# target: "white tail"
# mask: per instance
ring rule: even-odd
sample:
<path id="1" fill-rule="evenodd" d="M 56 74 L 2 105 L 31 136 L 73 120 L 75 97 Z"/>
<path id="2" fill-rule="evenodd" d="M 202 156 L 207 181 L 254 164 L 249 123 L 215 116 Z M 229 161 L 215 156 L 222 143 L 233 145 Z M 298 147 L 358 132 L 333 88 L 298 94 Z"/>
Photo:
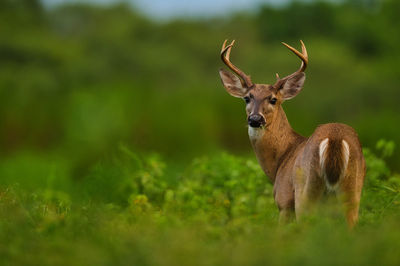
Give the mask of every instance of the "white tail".
<path id="1" fill-rule="evenodd" d="M 340 180 L 342 179 L 346 172 L 350 154 L 349 144 L 345 140 L 339 141 L 332 141 L 331 142 L 329 138 L 325 138 L 319 145 L 319 155 L 321 175 L 325 180 L 326 185 L 327 189 L 331 191 L 335 191 L 338 187 Z M 334 147 L 334 145 L 339 145 L 339 147 Z"/>

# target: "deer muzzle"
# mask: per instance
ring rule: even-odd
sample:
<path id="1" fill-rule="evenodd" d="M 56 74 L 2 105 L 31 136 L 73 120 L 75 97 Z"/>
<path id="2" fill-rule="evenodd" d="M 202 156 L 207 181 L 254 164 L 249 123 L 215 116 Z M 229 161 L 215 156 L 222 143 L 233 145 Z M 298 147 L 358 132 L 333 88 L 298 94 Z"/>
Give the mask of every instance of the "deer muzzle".
<path id="1" fill-rule="evenodd" d="M 249 126 L 256 128 L 258 128 L 265 124 L 265 120 L 262 115 L 257 114 L 253 114 L 255 115 L 250 115 L 248 118 L 248 122 Z"/>

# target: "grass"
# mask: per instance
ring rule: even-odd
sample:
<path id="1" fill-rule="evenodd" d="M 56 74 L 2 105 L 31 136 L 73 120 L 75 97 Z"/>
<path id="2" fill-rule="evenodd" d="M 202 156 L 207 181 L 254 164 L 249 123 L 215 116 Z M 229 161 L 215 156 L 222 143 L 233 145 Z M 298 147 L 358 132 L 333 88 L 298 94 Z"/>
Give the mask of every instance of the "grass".
<path id="1" fill-rule="evenodd" d="M 400 195 L 400 177 L 388 169 L 384 160 L 393 153 L 393 142 L 379 141 L 375 150 L 364 149 L 368 167 L 360 213 L 360 223 L 353 232 L 348 230 L 342 216 L 326 207 L 317 217 L 311 217 L 301 224 L 294 223 L 283 227 L 277 227 L 278 212 L 273 199 L 272 187 L 254 159 L 244 158 L 222 153 L 208 157 L 197 158 L 189 165 L 180 170 L 170 169 L 166 163 L 156 155 L 139 156 L 122 146 L 115 155 L 96 164 L 80 179 L 74 178 L 69 162 L 61 158 L 26 154 L 17 155 L 0 165 L 1 182 L 0 191 L 0 260 L 2 265 L 304 265 L 398 265 L 400 261 Z"/>

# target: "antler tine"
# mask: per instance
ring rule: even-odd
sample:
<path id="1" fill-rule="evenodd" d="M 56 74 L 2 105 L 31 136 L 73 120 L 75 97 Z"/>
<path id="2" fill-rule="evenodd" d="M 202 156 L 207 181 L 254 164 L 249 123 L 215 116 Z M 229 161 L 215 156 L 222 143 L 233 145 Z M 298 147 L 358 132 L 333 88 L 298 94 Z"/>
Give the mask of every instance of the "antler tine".
<path id="1" fill-rule="evenodd" d="M 221 55 L 223 53 L 226 48 L 227 39 L 226 39 L 223 44 L 221 50 Z"/>
<path id="2" fill-rule="evenodd" d="M 227 40 L 226 38 L 222 45 L 221 52 L 222 54 L 222 51 L 226 48 L 226 44 Z"/>
<path id="3" fill-rule="evenodd" d="M 300 41 L 302 48 L 302 53 L 301 53 L 291 46 L 283 42 L 281 43 L 285 46 L 290 50 L 302 60 L 302 64 L 298 72 L 304 72 L 308 64 L 308 56 L 306 48 L 302 40 L 300 40 Z"/>
<path id="4" fill-rule="evenodd" d="M 308 62 L 308 54 L 305 46 L 303 41 L 301 40 L 300 40 L 302 47 L 302 53 L 305 57 L 307 60 L 307 64 Z"/>
<path id="5" fill-rule="evenodd" d="M 253 85 L 251 81 L 250 76 L 247 75 L 242 71 L 230 62 L 230 55 L 231 49 L 235 42 L 235 40 L 234 40 L 227 46 L 226 47 L 227 40 L 225 40 L 222 46 L 221 53 L 221 58 L 224 63 L 234 72 L 238 75 L 241 81 L 242 85 L 244 85 L 248 87 L 248 88 L 252 86 Z"/>
<path id="6" fill-rule="evenodd" d="M 302 53 L 301 53 L 297 50 L 291 46 L 283 42 L 281 43 L 285 46 L 301 59 L 302 61 L 300 68 L 295 72 L 281 79 L 280 80 L 279 75 L 276 75 L 277 80 L 274 86 L 278 87 L 282 85 L 284 82 L 286 80 L 292 77 L 296 74 L 300 72 L 304 72 L 307 67 L 308 63 L 308 54 L 305 46 L 302 40 L 300 40 L 300 41 L 302 48 Z"/>
<path id="7" fill-rule="evenodd" d="M 235 41 L 235 40 L 232 41 L 230 45 L 226 46 L 226 44 L 228 40 L 226 39 L 223 44 L 221 51 L 221 55 L 223 53 L 226 48 L 227 51 L 225 55 L 225 56 L 229 61 L 230 57 L 231 47 L 234 45 Z"/>

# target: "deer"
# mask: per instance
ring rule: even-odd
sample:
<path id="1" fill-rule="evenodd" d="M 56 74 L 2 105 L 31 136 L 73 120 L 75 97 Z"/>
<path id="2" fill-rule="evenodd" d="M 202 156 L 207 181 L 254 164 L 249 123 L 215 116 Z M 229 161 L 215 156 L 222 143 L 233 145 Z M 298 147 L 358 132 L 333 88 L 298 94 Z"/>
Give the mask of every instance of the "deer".
<path id="1" fill-rule="evenodd" d="M 325 195 L 334 194 L 343 204 L 345 217 L 348 225 L 351 229 L 357 224 L 361 194 L 365 176 L 366 169 L 360 141 L 356 132 L 352 127 L 339 123 L 330 123 L 319 125 L 310 137 L 305 137 L 295 132 L 292 128 L 282 107 L 283 102 L 293 98 L 302 90 L 305 80 L 305 71 L 309 62 L 306 47 L 300 39 L 302 52 L 283 42 L 281 43 L 301 59 L 301 66 L 297 71 L 281 79 L 276 73 L 276 81 L 273 85 L 267 84 L 256 84 L 252 82 L 251 78 L 230 61 L 230 53 L 235 41 L 233 40 L 228 46 L 226 39 L 222 46 L 220 55 L 223 62 L 232 72 L 220 68 L 219 72 L 222 83 L 227 92 L 232 96 L 244 99 L 246 106 L 247 121 L 249 138 L 260 166 L 273 184 L 273 193 L 275 202 L 279 210 L 279 224 L 285 224 L 295 220 L 300 221 Z"/>

